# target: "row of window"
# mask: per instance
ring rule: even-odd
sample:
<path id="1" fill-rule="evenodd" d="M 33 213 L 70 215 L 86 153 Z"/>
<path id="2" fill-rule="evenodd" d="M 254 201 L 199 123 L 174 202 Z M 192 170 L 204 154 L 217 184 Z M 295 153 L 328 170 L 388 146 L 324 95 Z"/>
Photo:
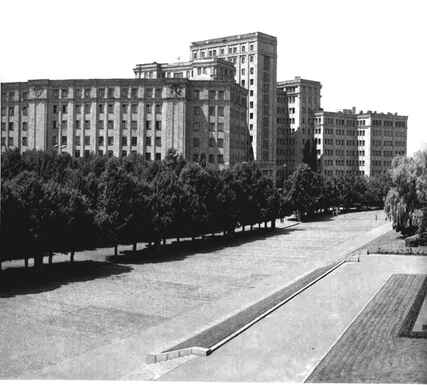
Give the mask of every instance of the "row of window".
<path id="1" fill-rule="evenodd" d="M 206 162 L 206 154 L 202 153 L 201 154 L 195 153 L 193 155 L 193 161 L 196 162 Z M 217 163 L 221 164 L 224 163 L 224 158 L 223 154 L 217 154 L 216 157 Z M 211 163 L 215 163 L 215 155 L 213 154 L 208 154 L 208 162 Z"/>
<path id="2" fill-rule="evenodd" d="M 214 137 L 209 137 L 209 142 L 208 140 L 209 146 L 210 147 L 214 147 L 223 148 L 224 146 L 224 140 L 223 138 L 219 138 L 215 139 Z M 193 147 L 200 147 L 200 138 L 196 137 L 194 137 L 193 140 Z"/>
<path id="3" fill-rule="evenodd" d="M 197 50 L 193 50 L 193 59 L 209 57 L 215 57 L 219 55 L 225 55 L 226 53 L 231 54 L 237 54 L 238 52 L 245 53 L 247 52 L 247 48 L 250 52 L 254 51 L 254 44 L 252 43 L 248 45 L 246 45 L 246 44 L 238 46 L 239 45 L 232 45 L 227 47 L 227 49 L 224 47 L 213 48 L 201 50 L 198 52 Z"/>
<path id="4" fill-rule="evenodd" d="M 107 96 L 109 98 L 114 98 L 117 94 L 116 90 L 118 87 L 111 87 L 103 88 L 105 87 L 98 88 L 89 87 L 85 88 L 71 88 L 74 92 L 74 97 L 79 98 L 89 98 L 93 97 L 104 98 Z M 119 87 L 120 90 L 119 94 L 121 98 L 135 98 L 139 96 L 139 88 L 135 87 Z M 51 96 L 54 98 L 67 98 L 71 95 L 70 88 L 64 88 L 55 88 L 51 90 Z M 162 88 L 144 87 L 144 97 L 149 98 L 155 97 L 156 98 L 161 98 L 162 94 Z M 9 91 L 8 96 L 9 100 L 15 100 L 18 91 Z M 29 94 L 27 90 L 26 90 L 22 92 L 22 99 L 27 101 Z"/>

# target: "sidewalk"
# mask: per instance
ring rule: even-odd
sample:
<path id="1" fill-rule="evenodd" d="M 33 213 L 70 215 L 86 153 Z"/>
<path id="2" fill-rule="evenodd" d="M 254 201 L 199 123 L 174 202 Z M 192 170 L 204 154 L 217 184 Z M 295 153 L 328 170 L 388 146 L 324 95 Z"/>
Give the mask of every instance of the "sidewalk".
<path id="1" fill-rule="evenodd" d="M 256 325 L 224 346 L 207 358 L 194 358 L 190 360 L 159 378 L 162 381 L 264 381 L 303 382 L 334 343 L 358 314 L 383 285 L 392 273 L 427 274 L 427 261 L 425 257 L 392 256 L 369 255 L 361 257 L 361 263 L 349 263 L 337 270 Z M 130 378 L 138 379 L 138 374 L 134 373 Z"/>
<path id="2" fill-rule="evenodd" d="M 115 379 L 133 377 L 143 379 L 155 378 L 188 359 L 173 360 L 161 366 L 144 364 L 146 354 L 166 349 L 218 322 L 288 284 L 310 271 L 342 257 L 390 228 L 390 224 L 374 220 L 377 211 L 342 215 L 323 221 L 305 223 L 286 230 L 236 243 L 206 251 L 199 251 L 157 261 L 122 258 L 113 263 L 104 255 L 97 255 L 95 269 L 120 270 L 112 274 L 75 282 L 71 280 L 51 288 L 43 288 L 30 294 L 0 297 L 0 305 L 3 311 L 3 323 L 0 332 L 0 351 L 4 365 L 0 369 L 0 378 Z M 84 255 L 77 254 L 76 259 L 84 259 Z"/>

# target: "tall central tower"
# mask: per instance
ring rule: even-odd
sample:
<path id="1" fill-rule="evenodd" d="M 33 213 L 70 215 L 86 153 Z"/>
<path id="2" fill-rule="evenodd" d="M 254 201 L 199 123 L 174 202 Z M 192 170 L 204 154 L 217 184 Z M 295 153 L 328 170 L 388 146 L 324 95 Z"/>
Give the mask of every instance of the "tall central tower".
<path id="1" fill-rule="evenodd" d="M 236 69 L 235 81 L 249 90 L 248 101 L 248 122 L 249 132 L 254 158 L 265 174 L 275 178 L 276 150 L 277 100 L 276 91 L 277 69 L 277 39 L 273 36 L 258 32 L 244 34 L 193 42 L 191 46 L 191 56 L 192 60 L 214 57 L 223 58 L 233 63 Z"/>

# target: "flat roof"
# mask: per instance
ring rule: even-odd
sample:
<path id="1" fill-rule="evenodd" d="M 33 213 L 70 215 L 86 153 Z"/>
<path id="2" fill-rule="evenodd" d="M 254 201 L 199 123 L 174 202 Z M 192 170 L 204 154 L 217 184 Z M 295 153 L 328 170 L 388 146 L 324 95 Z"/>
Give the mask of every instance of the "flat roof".
<path id="1" fill-rule="evenodd" d="M 221 44 L 230 42 L 238 40 L 244 40 L 254 38 L 260 38 L 266 40 L 277 42 L 277 37 L 260 32 L 253 32 L 251 33 L 233 35 L 217 38 L 195 41 L 191 43 L 191 47 L 212 44 Z"/>

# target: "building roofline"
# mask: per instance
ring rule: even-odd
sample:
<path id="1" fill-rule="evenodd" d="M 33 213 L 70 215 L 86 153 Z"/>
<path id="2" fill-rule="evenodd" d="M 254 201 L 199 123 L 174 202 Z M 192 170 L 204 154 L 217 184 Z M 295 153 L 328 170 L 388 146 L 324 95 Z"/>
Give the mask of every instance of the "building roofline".
<path id="1" fill-rule="evenodd" d="M 104 79 L 96 78 L 90 78 L 86 79 L 32 79 L 22 82 L 5 82 L 1 83 L 2 86 L 13 87 L 42 87 L 55 86 L 60 87 L 65 85 L 70 86 L 82 85 L 99 86 L 110 84 L 115 85 L 126 85 L 130 83 L 136 84 L 141 83 L 154 84 L 159 83 L 174 84 L 178 83 L 185 84 L 213 84 L 232 85 L 240 87 L 243 90 L 247 91 L 246 88 L 242 87 L 234 81 L 220 80 L 199 80 L 183 78 L 163 78 L 159 79 L 131 78 L 108 78 Z"/>
<path id="2" fill-rule="evenodd" d="M 277 83 L 277 87 L 280 87 L 293 84 L 302 83 L 306 83 L 310 84 L 319 85 L 321 86 L 321 82 L 313 80 L 305 79 L 298 76 L 295 76 L 295 78 L 291 80 L 278 81 Z"/>
<path id="3" fill-rule="evenodd" d="M 232 35 L 219 38 L 214 38 L 191 42 L 191 47 L 204 45 L 213 44 L 225 43 L 229 41 L 242 40 L 253 38 L 260 38 L 266 40 L 277 42 L 277 38 L 275 36 L 266 34 L 261 32 L 251 32 L 253 33 L 240 34 L 236 35 Z"/>

